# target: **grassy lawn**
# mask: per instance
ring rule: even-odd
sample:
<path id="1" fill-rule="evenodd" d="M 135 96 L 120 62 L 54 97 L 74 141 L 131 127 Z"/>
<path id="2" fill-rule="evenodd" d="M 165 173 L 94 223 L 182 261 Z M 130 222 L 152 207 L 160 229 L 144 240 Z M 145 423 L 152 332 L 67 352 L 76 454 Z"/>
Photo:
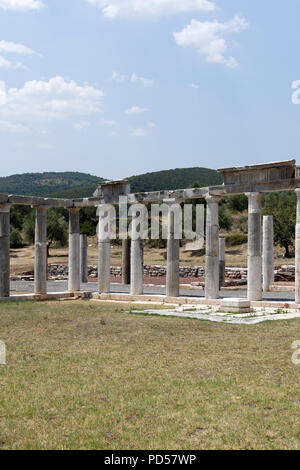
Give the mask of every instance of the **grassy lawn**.
<path id="1" fill-rule="evenodd" d="M 77 448 L 118 449 L 219 449 L 262 448 L 300 449 L 300 366 L 293 365 L 291 343 L 300 339 L 300 321 L 268 323 L 252 326 L 217 324 L 196 320 L 127 314 L 122 311 L 130 307 L 120 304 L 103 304 L 85 301 L 41 303 L 0 303 L 0 337 L 7 345 L 7 366 L 0 366 L 0 447 L 4 449 L 73 449 Z"/>

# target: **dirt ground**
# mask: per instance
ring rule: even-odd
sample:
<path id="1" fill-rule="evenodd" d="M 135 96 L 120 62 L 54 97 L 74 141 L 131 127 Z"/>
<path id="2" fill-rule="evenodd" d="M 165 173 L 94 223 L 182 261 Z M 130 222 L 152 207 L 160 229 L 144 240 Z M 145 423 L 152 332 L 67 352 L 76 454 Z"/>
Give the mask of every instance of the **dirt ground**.
<path id="1" fill-rule="evenodd" d="M 19 274 L 34 270 L 34 246 L 27 246 L 23 248 L 11 250 L 11 274 Z M 226 252 L 226 265 L 232 267 L 247 267 L 247 244 L 235 247 L 227 247 Z M 150 248 L 146 246 L 144 252 L 144 260 L 145 264 L 154 265 L 166 265 L 166 249 Z M 205 266 L 205 257 L 192 252 L 187 252 L 181 247 L 180 254 L 180 264 L 183 266 Z M 49 264 L 68 264 L 68 247 L 65 248 L 54 248 L 50 249 Z M 88 259 L 89 265 L 97 265 L 98 261 L 98 252 L 96 239 L 94 237 L 88 239 Z M 121 246 L 113 246 L 111 252 L 111 266 L 121 266 L 121 262 L 122 250 Z M 294 264 L 294 259 L 284 259 L 283 254 L 284 250 L 275 246 L 275 265 L 290 264 Z"/>

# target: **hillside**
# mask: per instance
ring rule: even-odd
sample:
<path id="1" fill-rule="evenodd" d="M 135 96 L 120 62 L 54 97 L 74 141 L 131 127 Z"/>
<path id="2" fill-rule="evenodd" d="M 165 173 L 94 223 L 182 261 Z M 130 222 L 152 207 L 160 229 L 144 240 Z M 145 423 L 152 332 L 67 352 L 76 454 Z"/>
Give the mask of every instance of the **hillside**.
<path id="1" fill-rule="evenodd" d="M 88 174 L 76 172 L 64 172 L 60 173 L 52 172 L 47 173 L 29 173 L 9 176 L 9 177 L 0 177 L 0 193 L 5 194 L 30 195 L 35 196 L 48 196 L 51 194 L 66 191 L 73 190 L 73 188 L 84 187 L 92 185 L 96 187 L 99 182 L 104 179 Z"/>
<path id="2" fill-rule="evenodd" d="M 74 172 L 66 172 L 60 173 L 50 172 L 48 173 L 29 173 L 0 178 L 0 194 L 11 194 L 68 198 L 79 198 L 92 196 L 99 182 L 103 181 L 103 178 L 84 173 Z M 200 185 L 207 186 L 222 184 L 222 177 L 215 169 L 197 168 L 192 168 L 167 170 L 129 177 L 132 192 L 143 192 L 168 189 L 181 189 L 189 187 L 195 182 L 199 183 Z"/>
<path id="3" fill-rule="evenodd" d="M 144 175 L 134 176 L 130 177 L 131 189 L 132 192 L 144 192 L 169 189 L 182 189 L 190 187 L 195 182 L 196 182 L 203 186 L 210 186 L 222 184 L 222 176 L 215 170 L 204 168 L 194 167 L 196 168 L 188 168 L 169 170 L 143 174 Z"/>

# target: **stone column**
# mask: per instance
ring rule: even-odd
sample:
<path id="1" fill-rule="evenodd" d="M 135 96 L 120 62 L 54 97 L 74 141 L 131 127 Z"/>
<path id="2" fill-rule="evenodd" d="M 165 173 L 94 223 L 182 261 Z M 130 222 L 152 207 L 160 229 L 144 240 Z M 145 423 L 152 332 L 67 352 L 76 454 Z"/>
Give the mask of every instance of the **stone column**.
<path id="1" fill-rule="evenodd" d="M 205 284 L 205 299 L 215 299 L 219 298 L 219 227 L 218 214 L 219 216 L 218 206 L 219 198 L 209 195 L 205 197 L 207 202 L 206 223 L 206 261 Z"/>
<path id="2" fill-rule="evenodd" d="M 10 246 L 10 204 L 0 205 L 0 298 L 9 297 L 10 293 L 10 258 L 9 254 Z"/>
<path id="3" fill-rule="evenodd" d="M 168 229 L 167 252 L 167 268 L 166 289 L 166 293 L 167 297 L 179 297 L 179 263 L 180 243 L 179 239 L 175 239 L 175 216 L 174 212 L 171 207 L 169 207 L 168 220 Z"/>
<path id="4" fill-rule="evenodd" d="M 258 301 L 262 300 L 262 248 L 261 225 L 261 193 L 247 193 L 248 201 L 248 300 L 253 301 Z"/>
<path id="5" fill-rule="evenodd" d="M 131 245 L 131 241 L 130 239 L 126 239 L 122 241 L 122 284 L 125 285 L 130 285 L 130 257 Z"/>
<path id="6" fill-rule="evenodd" d="M 296 188 L 297 202 L 297 218 L 296 223 L 295 244 L 295 300 L 296 304 L 300 304 L 300 188 L 298 188 L 297 190 Z"/>
<path id="7" fill-rule="evenodd" d="M 144 276 L 143 257 L 143 240 L 140 231 L 139 222 L 136 212 L 132 218 L 132 230 L 131 253 L 131 286 L 130 291 L 131 295 L 142 295 L 143 293 Z"/>
<path id="8" fill-rule="evenodd" d="M 219 285 L 220 290 L 225 284 L 225 278 L 226 258 L 226 242 L 224 237 L 220 237 L 219 240 L 219 281 L 220 279 Z"/>
<path id="9" fill-rule="evenodd" d="M 34 279 L 34 293 L 37 295 L 47 295 L 47 208 L 43 207 L 36 207 L 35 222 L 35 256 Z"/>
<path id="10" fill-rule="evenodd" d="M 99 293 L 110 293 L 110 231 L 109 216 L 109 212 L 103 208 L 99 207 L 99 238 L 98 245 L 99 249 L 98 270 L 98 289 Z"/>
<path id="11" fill-rule="evenodd" d="M 88 283 L 88 260 L 87 239 L 87 235 L 83 234 L 81 235 L 80 236 L 80 281 L 83 283 Z"/>
<path id="12" fill-rule="evenodd" d="M 79 215 L 80 210 L 77 208 L 69 209 L 69 275 L 68 288 L 69 292 L 76 292 L 80 291 L 80 213 Z"/>
<path id="13" fill-rule="evenodd" d="M 264 216 L 263 219 L 263 292 L 269 292 L 274 284 L 274 233 L 273 216 Z"/>

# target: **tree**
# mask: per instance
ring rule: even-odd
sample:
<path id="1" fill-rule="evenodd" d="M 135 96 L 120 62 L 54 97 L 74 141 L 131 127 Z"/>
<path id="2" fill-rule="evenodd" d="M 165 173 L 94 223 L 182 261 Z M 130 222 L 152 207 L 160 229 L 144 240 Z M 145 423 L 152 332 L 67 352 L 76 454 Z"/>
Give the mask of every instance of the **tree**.
<path id="1" fill-rule="evenodd" d="M 47 256 L 49 256 L 49 252 L 50 248 L 55 242 L 60 244 L 62 246 L 66 246 L 68 243 L 68 224 L 64 216 L 56 209 L 49 209 L 47 216 Z"/>
<path id="2" fill-rule="evenodd" d="M 264 196 L 263 203 L 263 215 L 273 215 L 274 219 L 274 240 L 276 244 L 285 249 L 285 257 L 290 259 L 291 255 L 290 248 L 292 248 L 295 237 L 296 211 L 296 195 L 292 192 L 285 192 L 281 193 L 269 193 Z"/>
<path id="3" fill-rule="evenodd" d="M 227 198 L 227 203 L 228 209 L 234 212 L 242 212 L 248 209 L 248 198 L 244 195 L 237 195 L 235 196 L 231 196 Z"/>
<path id="4" fill-rule="evenodd" d="M 94 207 L 85 207 L 87 208 L 83 208 L 80 212 L 80 233 L 89 236 L 93 236 L 97 233 L 96 232 L 98 221 L 98 219 L 96 215 L 96 208 Z"/>
<path id="5" fill-rule="evenodd" d="M 34 211 L 32 211 L 24 217 L 23 228 L 24 235 L 25 239 L 28 243 L 34 243 L 35 237 L 35 215 Z"/>
<path id="6" fill-rule="evenodd" d="M 66 246 L 68 242 L 68 224 L 65 217 L 64 213 L 65 212 L 59 209 L 53 208 L 47 211 L 47 256 L 49 256 L 49 252 L 50 248 L 54 243 L 58 243 L 62 246 Z M 30 243 L 34 243 L 35 237 L 35 214 L 36 213 L 32 212 L 26 216 L 24 220 L 23 229 L 26 240 Z"/>
<path id="7" fill-rule="evenodd" d="M 13 227 L 20 231 L 22 230 L 23 223 L 24 219 L 24 217 L 32 212 L 32 210 L 30 206 L 16 205 L 12 205 L 10 212 L 10 222 Z"/>

